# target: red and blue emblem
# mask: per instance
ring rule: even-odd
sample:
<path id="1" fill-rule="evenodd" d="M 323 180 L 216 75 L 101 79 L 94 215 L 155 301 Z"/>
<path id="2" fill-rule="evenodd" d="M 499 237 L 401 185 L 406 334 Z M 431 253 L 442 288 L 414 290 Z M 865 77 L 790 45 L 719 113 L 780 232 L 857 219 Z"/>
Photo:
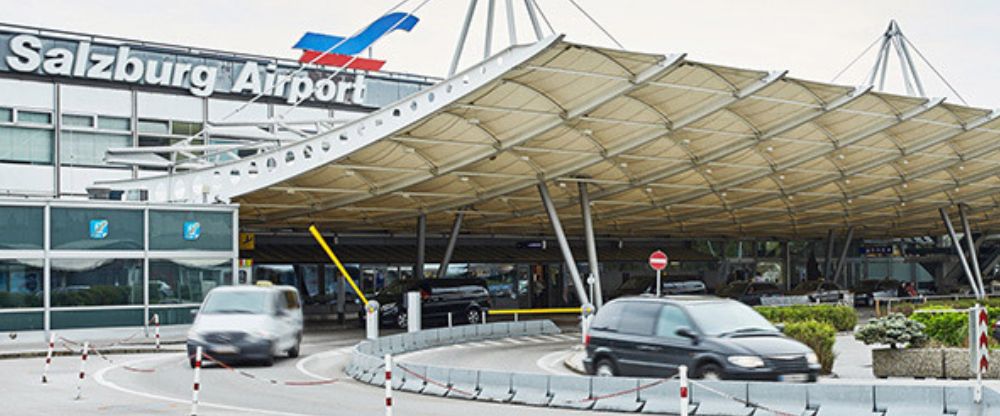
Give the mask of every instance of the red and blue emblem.
<path id="1" fill-rule="evenodd" d="M 376 71 L 381 69 L 386 61 L 354 57 L 390 31 L 399 30 L 411 31 L 420 19 L 408 13 L 396 12 L 381 17 L 372 23 L 357 35 L 347 39 L 342 37 L 312 32 L 307 32 L 292 48 L 304 51 L 298 62 L 308 63 L 314 60 L 316 64 L 340 67 L 346 66 L 353 69 Z"/>

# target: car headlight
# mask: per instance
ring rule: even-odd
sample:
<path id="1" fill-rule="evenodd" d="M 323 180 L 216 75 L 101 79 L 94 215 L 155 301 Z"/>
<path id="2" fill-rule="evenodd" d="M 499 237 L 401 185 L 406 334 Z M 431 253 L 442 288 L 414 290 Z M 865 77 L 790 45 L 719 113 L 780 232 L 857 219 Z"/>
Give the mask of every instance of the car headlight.
<path id="1" fill-rule="evenodd" d="M 205 342 L 204 336 L 200 333 L 195 331 L 196 330 L 189 330 L 187 334 L 187 339 L 190 340 L 201 342 Z"/>
<path id="2" fill-rule="evenodd" d="M 764 367 L 764 362 L 760 357 L 756 356 L 731 356 L 726 359 L 732 364 L 740 367 L 747 368 L 757 368 Z"/>
<path id="3" fill-rule="evenodd" d="M 809 364 L 819 364 L 819 360 L 817 355 L 813 352 L 810 352 L 805 355 Z"/>

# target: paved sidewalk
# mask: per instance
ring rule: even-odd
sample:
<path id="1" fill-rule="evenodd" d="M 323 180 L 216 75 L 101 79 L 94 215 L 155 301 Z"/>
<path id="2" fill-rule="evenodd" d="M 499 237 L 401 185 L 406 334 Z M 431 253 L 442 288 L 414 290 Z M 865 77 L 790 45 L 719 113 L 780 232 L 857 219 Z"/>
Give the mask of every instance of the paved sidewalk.
<path id="1" fill-rule="evenodd" d="M 56 351 L 66 352 L 65 346 L 75 346 L 84 342 L 89 342 L 93 345 L 107 348 L 116 352 L 155 352 L 155 340 L 153 327 L 149 328 L 148 335 L 142 326 L 134 327 L 71 329 L 53 330 L 57 338 Z M 27 331 L 7 334 L 0 339 L 0 358 L 20 358 L 44 355 L 47 350 L 48 341 L 44 331 Z M 190 325 L 169 325 L 160 327 L 160 336 L 162 348 L 173 351 L 178 349 L 178 345 L 184 343 Z"/>

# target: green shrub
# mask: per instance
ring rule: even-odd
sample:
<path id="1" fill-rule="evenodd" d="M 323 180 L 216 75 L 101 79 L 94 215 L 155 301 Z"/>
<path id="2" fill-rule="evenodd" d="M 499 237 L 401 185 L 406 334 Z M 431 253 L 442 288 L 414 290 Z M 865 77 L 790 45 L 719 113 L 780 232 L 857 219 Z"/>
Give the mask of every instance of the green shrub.
<path id="1" fill-rule="evenodd" d="M 938 312 L 928 311 L 911 315 L 910 319 L 922 323 L 925 327 L 925 333 L 931 339 L 939 342 L 946 346 L 956 347 L 967 346 L 968 330 L 968 315 L 965 313 L 948 311 Z"/>
<path id="2" fill-rule="evenodd" d="M 792 306 L 759 306 L 754 308 L 771 322 L 782 323 L 788 323 L 808 321 L 815 321 L 829 324 L 839 331 L 852 331 L 857 323 L 857 315 L 853 307 L 841 305 L 794 305 Z"/>
<path id="3" fill-rule="evenodd" d="M 834 327 L 827 323 L 819 322 L 812 320 L 806 321 L 787 323 L 784 328 L 784 333 L 810 347 L 816 354 L 822 367 L 823 374 L 829 374 L 832 369 L 835 359 L 835 355 L 833 351 L 833 347 L 836 337 L 836 331 Z"/>
<path id="4" fill-rule="evenodd" d="M 886 344 L 895 349 L 899 345 L 906 345 L 914 347 L 919 347 L 926 343 L 928 337 L 924 332 L 925 328 L 924 324 L 908 318 L 897 312 L 884 317 L 874 319 L 857 329 L 854 335 L 856 339 L 868 345 L 873 344 Z"/>

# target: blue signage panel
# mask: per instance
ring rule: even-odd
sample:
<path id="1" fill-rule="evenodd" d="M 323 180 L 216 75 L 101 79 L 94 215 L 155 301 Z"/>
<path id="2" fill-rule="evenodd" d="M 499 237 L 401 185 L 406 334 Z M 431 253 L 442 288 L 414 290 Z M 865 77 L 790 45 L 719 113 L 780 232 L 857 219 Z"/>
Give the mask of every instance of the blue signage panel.
<path id="1" fill-rule="evenodd" d="M 201 235 L 201 224 L 196 221 L 188 221 L 183 224 L 183 236 L 184 240 L 190 241 L 194 241 L 199 239 Z"/>
<path id="2" fill-rule="evenodd" d="M 89 235 L 91 239 L 99 240 L 107 238 L 109 230 L 109 221 L 105 219 L 91 219 L 89 225 Z"/>

